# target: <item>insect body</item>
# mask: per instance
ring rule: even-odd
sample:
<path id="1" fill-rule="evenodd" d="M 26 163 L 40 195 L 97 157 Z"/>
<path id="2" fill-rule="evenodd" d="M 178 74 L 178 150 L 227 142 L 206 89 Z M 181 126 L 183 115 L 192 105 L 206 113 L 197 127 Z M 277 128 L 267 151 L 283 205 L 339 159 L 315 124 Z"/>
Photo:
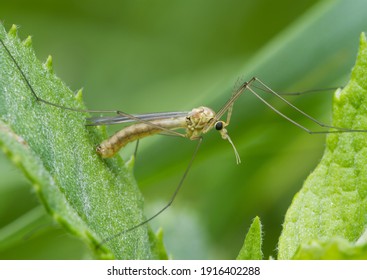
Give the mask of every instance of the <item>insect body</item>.
<path id="1" fill-rule="evenodd" d="M 131 125 L 119 131 L 99 145 L 96 150 L 103 158 L 108 158 L 113 156 L 122 148 L 130 142 L 155 134 L 183 128 L 187 129 L 185 134 L 178 133 L 173 135 L 181 136 L 192 140 L 196 140 L 200 138 L 202 134 L 206 133 L 214 127 L 221 134 L 222 138 L 228 140 L 231 144 L 235 152 L 237 163 L 239 163 L 240 159 L 238 153 L 225 128 L 228 124 L 223 121 L 219 121 L 215 119 L 216 114 L 213 110 L 207 107 L 201 106 L 202 107 L 195 108 L 189 112 L 180 112 L 158 113 L 144 115 L 147 120 L 148 115 L 151 119 L 150 123 L 142 122 Z M 92 123 L 88 125 L 98 125 L 116 123 L 122 122 L 127 120 L 126 117 L 120 116 L 112 118 L 102 118 L 88 119 Z"/>

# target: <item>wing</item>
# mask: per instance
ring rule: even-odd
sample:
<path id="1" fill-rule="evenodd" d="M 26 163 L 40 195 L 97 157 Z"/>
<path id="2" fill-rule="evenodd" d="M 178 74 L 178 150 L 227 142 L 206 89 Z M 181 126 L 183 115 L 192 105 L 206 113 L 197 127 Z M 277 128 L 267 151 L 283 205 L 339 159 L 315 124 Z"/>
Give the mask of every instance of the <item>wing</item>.
<path id="1" fill-rule="evenodd" d="M 123 113 L 124 112 L 119 112 L 119 115 L 115 116 L 107 116 L 87 118 L 87 126 L 111 125 L 116 124 L 126 123 L 133 122 L 140 122 L 138 121 L 148 122 L 154 120 L 169 118 L 182 117 L 188 115 L 189 112 L 161 112 L 157 113 L 137 114 L 131 115 Z"/>

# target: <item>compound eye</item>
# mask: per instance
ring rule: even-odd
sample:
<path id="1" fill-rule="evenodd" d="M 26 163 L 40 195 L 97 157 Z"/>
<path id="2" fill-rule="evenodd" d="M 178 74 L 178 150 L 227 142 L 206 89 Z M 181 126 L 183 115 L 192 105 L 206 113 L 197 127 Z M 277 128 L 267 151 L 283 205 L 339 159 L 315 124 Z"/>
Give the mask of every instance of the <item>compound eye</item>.
<path id="1" fill-rule="evenodd" d="M 215 128 L 217 130 L 222 130 L 223 128 L 223 122 L 222 121 L 218 121 L 217 123 L 216 121 Z"/>

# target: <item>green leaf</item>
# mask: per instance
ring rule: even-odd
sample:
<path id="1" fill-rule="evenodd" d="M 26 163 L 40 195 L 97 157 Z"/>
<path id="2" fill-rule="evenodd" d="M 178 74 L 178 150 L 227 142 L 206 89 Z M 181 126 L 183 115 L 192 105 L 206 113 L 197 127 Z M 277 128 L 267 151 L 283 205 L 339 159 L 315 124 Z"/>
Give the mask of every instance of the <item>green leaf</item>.
<path id="1" fill-rule="evenodd" d="M 168 258 L 168 256 L 166 250 L 164 246 L 163 239 L 163 230 L 161 229 L 160 228 L 156 235 L 151 231 L 149 231 L 149 236 L 150 238 L 152 251 L 155 256 L 157 256 L 158 259 L 163 260 L 167 260 Z"/>
<path id="2" fill-rule="evenodd" d="M 255 217 L 247 234 L 242 248 L 241 249 L 238 256 L 237 255 L 237 260 L 260 260 L 263 258 L 262 249 L 262 237 L 261 222 L 259 217 Z"/>
<path id="3" fill-rule="evenodd" d="M 132 174 L 119 157 L 103 160 L 95 153 L 95 146 L 107 135 L 97 128 L 84 127 L 86 114 L 64 110 L 37 101 L 23 78 L 3 46 L 0 44 L 0 146 L 13 163 L 19 167 L 33 184 L 34 190 L 50 215 L 70 232 L 79 237 L 90 247 L 98 258 L 147 259 L 156 257 L 151 251 L 147 228 L 144 226 L 115 238 L 99 247 L 102 240 L 131 227 L 145 219 L 142 213 L 143 201 Z M 35 92 L 44 100 L 72 108 L 85 108 L 81 100 L 81 90 L 76 95 L 59 79 L 53 74 L 51 57 L 43 66 L 37 59 L 31 47 L 31 39 L 20 42 L 16 35 L 16 28 L 14 25 L 7 36 L 3 27 L 0 28 L 1 38 L 21 68 Z"/>
<path id="4" fill-rule="evenodd" d="M 279 259 L 289 259 L 293 257 L 298 247 L 310 243 L 313 239 L 328 245 L 328 240 L 335 238 L 342 238 L 352 242 L 358 240 L 366 229 L 367 206 L 366 202 L 367 190 L 367 174 L 366 170 L 367 162 L 367 133 L 363 132 L 359 133 L 337 133 L 328 135 L 326 148 L 322 160 L 305 182 L 301 190 L 295 197 L 286 215 L 282 233 L 279 242 Z M 333 126 L 354 129 L 367 129 L 367 46 L 366 38 L 363 33 L 360 38 L 360 46 L 359 53 L 348 84 L 342 91 L 337 90 L 334 97 L 333 112 Z"/>
<path id="5" fill-rule="evenodd" d="M 318 260 L 355 260 L 360 259 L 364 260 L 367 259 L 367 244 L 360 245 L 356 245 L 344 239 L 340 238 L 333 238 L 329 240 L 323 241 L 313 240 L 300 246 L 293 258 L 299 260 L 311 260 L 309 259 Z"/>

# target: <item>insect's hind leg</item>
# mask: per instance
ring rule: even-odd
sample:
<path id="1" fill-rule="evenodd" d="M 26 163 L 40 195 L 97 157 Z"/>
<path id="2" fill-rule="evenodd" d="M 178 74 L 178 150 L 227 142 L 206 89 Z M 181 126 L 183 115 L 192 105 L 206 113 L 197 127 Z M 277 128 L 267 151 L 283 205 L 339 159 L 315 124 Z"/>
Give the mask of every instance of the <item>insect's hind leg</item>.
<path id="1" fill-rule="evenodd" d="M 128 229 L 115 234 L 103 240 L 102 241 L 97 247 L 101 247 L 103 244 L 107 243 L 115 238 L 119 237 L 140 227 L 148 223 L 158 216 L 168 208 L 171 206 L 175 199 L 184 182 L 196 156 L 201 145 L 203 139 L 204 138 L 200 137 L 197 144 L 193 154 L 175 190 L 167 204 L 161 209 L 149 218 L 132 227 Z"/>
<path id="2" fill-rule="evenodd" d="M 278 93 L 273 90 L 258 78 L 255 77 L 251 79 L 251 82 L 246 87 L 247 91 L 248 90 L 267 106 L 276 113 L 291 123 L 305 131 L 310 134 L 326 134 L 331 133 L 354 132 L 367 132 L 367 130 L 359 129 L 352 129 L 334 126 L 326 124 L 316 119 L 299 108 L 293 104 L 283 97 Z M 313 122 L 320 127 L 326 130 L 312 130 L 300 124 L 281 112 L 273 106 L 256 92 L 253 88 L 259 89 L 274 96 L 287 105 L 299 113 Z M 260 86 L 253 84 L 257 82 Z"/>

